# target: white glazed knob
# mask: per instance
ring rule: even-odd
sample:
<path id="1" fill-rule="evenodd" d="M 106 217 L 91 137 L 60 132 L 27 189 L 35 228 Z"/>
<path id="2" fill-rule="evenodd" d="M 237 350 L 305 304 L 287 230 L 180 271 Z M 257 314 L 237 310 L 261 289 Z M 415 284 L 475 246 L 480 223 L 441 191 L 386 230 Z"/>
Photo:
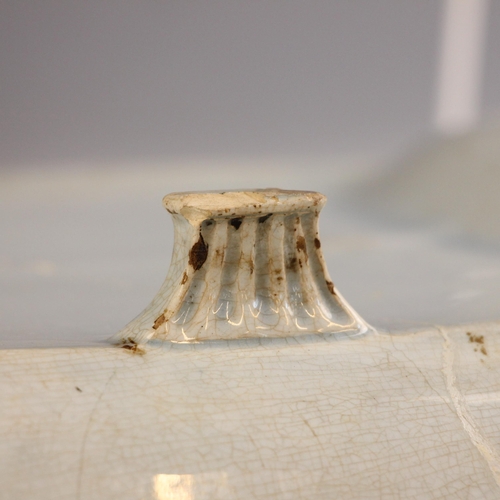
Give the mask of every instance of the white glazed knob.
<path id="1" fill-rule="evenodd" d="M 369 331 L 369 327 L 348 305 L 336 290 L 328 274 L 322 254 L 318 231 L 318 215 L 326 200 L 324 196 L 315 192 L 263 189 L 250 191 L 175 193 L 166 196 L 162 202 L 173 217 L 175 234 L 174 252 L 167 278 L 153 301 L 142 313 L 115 336 L 122 343 L 140 344 L 152 338 L 181 342 L 258 337 L 289 337 L 304 334 L 345 332 L 359 334 Z"/>

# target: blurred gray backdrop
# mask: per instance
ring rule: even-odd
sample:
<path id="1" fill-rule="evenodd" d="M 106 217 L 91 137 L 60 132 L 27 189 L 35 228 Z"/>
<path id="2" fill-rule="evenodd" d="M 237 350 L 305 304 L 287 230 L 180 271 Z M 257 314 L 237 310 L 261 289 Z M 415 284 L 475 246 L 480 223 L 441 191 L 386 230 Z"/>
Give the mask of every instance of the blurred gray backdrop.
<path id="1" fill-rule="evenodd" d="M 20 1 L 0 1 L 0 100 L 0 166 L 41 165 L 54 162 L 209 156 L 299 155 L 347 153 L 408 144 L 431 132 L 442 3 L 438 0 L 222 1 L 167 1 L 109 0 L 105 2 L 72 0 Z M 497 50 L 500 40 L 500 2 L 493 2 L 490 8 L 483 105 L 485 115 L 500 108 L 500 61 Z"/>

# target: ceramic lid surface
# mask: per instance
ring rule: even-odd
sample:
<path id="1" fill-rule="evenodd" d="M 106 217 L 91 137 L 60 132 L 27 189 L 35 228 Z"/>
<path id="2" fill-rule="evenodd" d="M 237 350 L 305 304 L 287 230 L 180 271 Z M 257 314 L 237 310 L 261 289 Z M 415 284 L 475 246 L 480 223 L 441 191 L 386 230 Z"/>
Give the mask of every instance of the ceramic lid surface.
<path id="1" fill-rule="evenodd" d="M 495 499 L 500 496 L 500 397 L 500 324 L 426 331 L 403 335 L 372 335 L 354 339 L 336 340 L 315 335 L 295 338 L 235 340 L 193 344 L 151 343 L 137 350 L 118 347 L 0 351 L 0 391 L 3 400 L 0 420 L 1 498 L 7 500 L 69 498 L 85 500 L 250 499 L 412 498 Z"/>
<path id="2" fill-rule="evenodd" d="M 497 322 L 459 327 L 415 327 L 415 317 L 430 324 L 495 318 L 499 266 L 495 252 L 467 244 L 451 246 L 435 233 L 374 224 L 368 213 L 349 212 L 338 203 L 346 184 L 336 183 L 327 190 L 330 200 L 323 211 L 321 247 L 338 285 L 368 319 L 391 328 L 397 320 L 413 327 L 411 332 L 340 338 L 329 334 L 177 344 L 155 340 L 144 345 L 98 346 L 96 342 L 110 336 L 155 293 L 168 259 L 168 219 L 149 194 L 159 182 L 183 190 L 184 174 L 177 179 L 160 167 L 149 175 L 114 176 L 105 171 L 61 180 L 60 175 L 21 176 L 2 184 L 3 230 L 9 237 L 9 261 L 2 261 L 4 308 L 2 312 L 4 346 L 45 345 L 51 349 L 12 349 L 0 351 L 0 435 L 0 498 L 156 499 L 187 498 L 498 498 L 499 354 Z M 294 181 L 296 188 L 314 183 L 314 176 L 308 176 Z M 330 173 L 315 171 L 318 190 Z M 51 244 L 74 259 L 59 261 Z M 91 340 L 95 347 L 53 348 L 64 345 L 88 345 Z M 250 185 L 257 167 L 252 167 L 244 184 Z M 350 196 L 352 209 L 360 199 Z M 67 203 L 57 197 L 72 196 Z"/>

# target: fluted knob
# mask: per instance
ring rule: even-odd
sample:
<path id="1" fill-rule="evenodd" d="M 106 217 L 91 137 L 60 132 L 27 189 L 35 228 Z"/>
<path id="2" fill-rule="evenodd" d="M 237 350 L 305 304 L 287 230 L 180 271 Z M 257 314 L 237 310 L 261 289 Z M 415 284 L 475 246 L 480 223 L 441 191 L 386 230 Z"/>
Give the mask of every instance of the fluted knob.
<path id="1" fill-rule="evenodd" d="M 265 189 L 266 190 L 190 193 L 176 193 L 165 196 L 163 203 L 173 217 L 175 233 L 174 251 L 166 280 L 149 306 L 116 336 L 123 342 L 141 343 L 153 337 L 177 342 L 258 337 L 288 337 L 302 334 L 346 332 L 363 333 L 369 330 L 368 326 L 346 303 L 336 290 L 329 276 L 323 259 L 318 231 L 318 215 L 326 200 L 322 194 L 312 192 Z"/>

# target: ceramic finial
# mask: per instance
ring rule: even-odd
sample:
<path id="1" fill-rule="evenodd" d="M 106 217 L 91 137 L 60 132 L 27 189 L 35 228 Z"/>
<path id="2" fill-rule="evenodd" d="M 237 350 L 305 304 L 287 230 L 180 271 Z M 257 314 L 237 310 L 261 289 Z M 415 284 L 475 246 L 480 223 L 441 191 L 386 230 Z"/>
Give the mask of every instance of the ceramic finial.
<path id="1" fill-rule="evenodd" d="M 348 305 L 338 293 L 326 269 L 318 232 L 318 215 L 326 200 L 324 196 L 315 192 L 262 189 L 263 190 L 194 193 L 176 193 L 165 196 L 163 203 L 174 219 L 175 239 L 172 261 L 166 280 L 149 307 L 115 336 L 123 342 L 141 343 L 152 338 L 180 342 L 257 337 L 289 337 L 303 334 L 348 332 L 356 334 L 368 331 L 369 327 Z"/>

